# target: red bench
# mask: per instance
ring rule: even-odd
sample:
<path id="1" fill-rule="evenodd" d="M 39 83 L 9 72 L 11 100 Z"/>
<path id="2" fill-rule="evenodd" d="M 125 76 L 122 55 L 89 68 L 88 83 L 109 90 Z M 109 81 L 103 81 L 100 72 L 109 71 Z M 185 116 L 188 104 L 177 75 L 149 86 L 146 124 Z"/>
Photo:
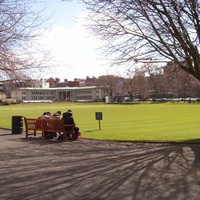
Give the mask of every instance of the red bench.
<path id="1" fill-rule="evenodd" d="M 45 139 L 46 137 L 45 131 L 53 135 L 53 133 L 60 132 L 58 133 L 63 133 L 63 140 L 66 140 L 68 133 L 73 139 L 74 137 L 74 125 L 65 125 L 63 120 L 61 119 L 42 119 L 28 118 L 24 117 L 25 127 L 26 138 L 28 138 L 30 134 L 36 136 L 37 132 L 38 131 L 42 132 L 42 138 Z M 70 127 L 72 128 L 68 130 L 70 131 L 66 131 L 66 127 Z"/>

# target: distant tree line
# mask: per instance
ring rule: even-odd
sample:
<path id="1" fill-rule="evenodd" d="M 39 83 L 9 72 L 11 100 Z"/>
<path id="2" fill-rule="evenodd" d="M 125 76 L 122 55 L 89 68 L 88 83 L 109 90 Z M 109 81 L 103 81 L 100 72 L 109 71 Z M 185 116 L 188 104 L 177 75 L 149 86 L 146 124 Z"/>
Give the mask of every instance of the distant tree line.
<path id="1" fill-rule="evenodd" d="M 155 99 L 164 98 L 177 98 L 196 97 L 200 97 L 200 82 L 195 78 L 180 68 L 175 64 L 170 63 L 164 67 L 160 67 L 153 65 L 149 64 L 145 65 L 139 69 L 135 69 L 134 73 L 127 78 L 111 75 L 107 75 L 101 76 L 96 80 L 96 84 L 103 87 L 106 93 L 111 99 L 119 101 L 123 100 L 125 96 L 132 100 L 136 99 L 145 100 L 149 98 Z"/>

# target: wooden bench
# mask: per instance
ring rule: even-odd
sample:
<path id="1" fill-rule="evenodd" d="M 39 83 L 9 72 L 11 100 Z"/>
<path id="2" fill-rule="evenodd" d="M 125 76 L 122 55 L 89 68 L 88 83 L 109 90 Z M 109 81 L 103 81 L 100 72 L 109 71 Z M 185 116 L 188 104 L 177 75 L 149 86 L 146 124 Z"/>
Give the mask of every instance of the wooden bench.
<path id="1" fill-rule="evenodd" d="M 53 133 L 63 133 L 63 140 L 66 140 L 67 136 L 67 134 L 71 135 L 72 138 L 74 138 L 74 125 L 66 125 L 62 119 L 42 119 L 28 118 L 24 117 L 25 127 L 26 138 L 28 138 L 30 134 L 36 136 L 37 131 L 43 132 L 42 133 L 42 138 L 44 139 L 46 138 L 46 134 L 44 133 L 48 133 L 53 135 Z M 67 129 L 66 131 L 66 127 Z"/>

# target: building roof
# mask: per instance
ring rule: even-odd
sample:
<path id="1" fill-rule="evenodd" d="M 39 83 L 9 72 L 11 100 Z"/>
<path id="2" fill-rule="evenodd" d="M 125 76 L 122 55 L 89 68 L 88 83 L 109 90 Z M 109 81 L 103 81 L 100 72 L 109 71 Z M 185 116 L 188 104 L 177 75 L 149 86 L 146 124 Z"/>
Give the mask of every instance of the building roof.
<path id="1" fill-rule="evenodd" d="M 37 87 L 39 88 L 33 87 L 28 87 L 18 88 L 21 90 L 30 90 L 28 91 L 35 90 L 33 91 L 37 90 L 41 91 L 44 90 L 42 91 L 46 90 L 44 91 L 48 90 L 52 91 L 63 90 L 88 90 L 95 89 L 98 87 L 96 86 L 88 86 L 86 87 L 63 87 L 49 88 L 41 88 Z"/>

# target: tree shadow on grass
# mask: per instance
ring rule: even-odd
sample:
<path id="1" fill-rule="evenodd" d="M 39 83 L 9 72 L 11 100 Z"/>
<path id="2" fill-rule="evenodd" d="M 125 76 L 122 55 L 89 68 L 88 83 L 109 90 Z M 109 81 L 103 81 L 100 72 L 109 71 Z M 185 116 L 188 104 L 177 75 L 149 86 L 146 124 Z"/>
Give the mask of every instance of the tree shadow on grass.
<path id="1" fill-rule="evenodd" d="M 75 142 L 56 142 L 52 140 L 32 139 L 14 139 L 10 145 L 0 150 L 3 156 L 0 162 L 1 171 L 0 174 L 3 181 L 0 182 L 0 196 L 6 199 L 71 199 L 75 200 L 83 199 L 87 200 L 98 199 L 114 200 L 115 199 L 178 199 L 198 199 L 200 194 L 199 188 L 200 178 L 200 153 L 200 145 L 196 144 L 157 143 L 140 143 L 104 141 L 85 139 Z"/>
<path id="2" fill-rule="evenodd" d="M 87 130 L 83 132 L 92 132 L 101 131 L 99 129 L 95 129 L 93 130 Z"/>

